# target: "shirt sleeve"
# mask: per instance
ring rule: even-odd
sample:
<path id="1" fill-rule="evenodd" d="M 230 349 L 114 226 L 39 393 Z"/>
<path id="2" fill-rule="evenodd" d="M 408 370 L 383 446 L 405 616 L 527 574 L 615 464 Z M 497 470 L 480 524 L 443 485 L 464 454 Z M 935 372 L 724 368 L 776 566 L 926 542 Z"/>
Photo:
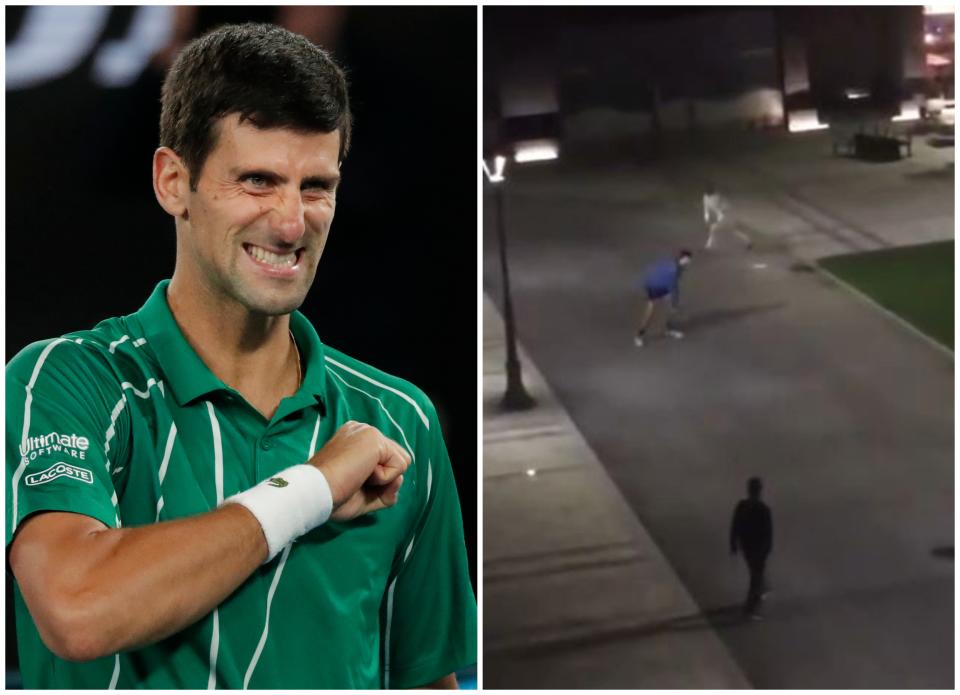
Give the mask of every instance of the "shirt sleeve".
<path id="1" fill-rule="evenodd" d="M 470 581 L 460 506 L 451 466 L 435 412 L 431 407 L 430 424 L 432 443 L 428 451 L 427 504 L 406 558 L 399 571 L 388 602 L 387 686 L 391 688 L 411 688 L 428 684 L 476 661 L 477 640 L 476 601 Z"/>
<path id="2" fill-rule="evenodd" d="M 36 343 L 27 347 L 6 366 L 6 545 L 10 544 L 20 523 L 29 515 L 42 511 L 67 511 L 91 516 L 111 527 L 119 526 L 116 491 L 108 466 L 125 456 L 127 425 L 121 414 L 123 402 L 121 387 L 105 358 L 97 354 L 97 348 L 80 345 L 71 340 L 64 338 Z"/>

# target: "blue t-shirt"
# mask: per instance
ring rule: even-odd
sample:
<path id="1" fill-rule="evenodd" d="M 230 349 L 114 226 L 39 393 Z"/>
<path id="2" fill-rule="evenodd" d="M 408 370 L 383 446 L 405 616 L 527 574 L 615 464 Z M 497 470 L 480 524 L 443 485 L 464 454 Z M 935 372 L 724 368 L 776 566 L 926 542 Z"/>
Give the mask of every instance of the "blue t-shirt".
<path id="1" fill-rule="evenodd" d="M 654 291 L 658 291 L 672 294 L 677 291 L 680 274 L 680 267 L 674 259 L 665 259 L 655 263 L 648 268 L 644 275 L 644 287 L 649 290 Z"/>

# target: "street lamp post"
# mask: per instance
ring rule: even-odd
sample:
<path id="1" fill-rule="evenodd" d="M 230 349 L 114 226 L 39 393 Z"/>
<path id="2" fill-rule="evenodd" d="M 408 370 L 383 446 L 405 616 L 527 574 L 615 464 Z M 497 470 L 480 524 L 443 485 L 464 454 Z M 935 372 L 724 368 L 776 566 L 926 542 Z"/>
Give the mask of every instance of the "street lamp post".
<path id="1" fill-rule="evenodd" d="M 507 383 L 501 406 L 505 410 L 523 410 L 531 408 L 535 405 L 535 401 L 527 392 L 523 383 L 520 363 L 517 350 L 515 325 L 510 287 L 507 257 L 503 196 L 505 158 L 498 155 L 495 159 L 495 168 L 492 173 L 484 164 L 484 169 L 490 182 L 494 185 L 496 209 L 503 296 L 503 310 L 505 326 L 507 355 L 506 366 Z"/>

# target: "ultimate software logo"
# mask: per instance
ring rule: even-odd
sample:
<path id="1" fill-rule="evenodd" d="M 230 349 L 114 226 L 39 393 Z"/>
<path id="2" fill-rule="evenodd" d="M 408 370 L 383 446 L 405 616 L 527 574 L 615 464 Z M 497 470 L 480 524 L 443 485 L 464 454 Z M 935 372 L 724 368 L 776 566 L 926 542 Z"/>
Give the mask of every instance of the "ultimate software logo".
<path id="1" fill-rule="evenodd" d="M 63 434 L 55 432 L 51 432 L 47 434 L 35 437 L 28 437 L 19 445 L 19 451 L 22 458 L 34 461 L 38 456 L 51 455 L 67 455 L 79 459 L 85 459 L 85 453 L 89 448 L 89 442 L 88 438 L 74 434 Z"/>

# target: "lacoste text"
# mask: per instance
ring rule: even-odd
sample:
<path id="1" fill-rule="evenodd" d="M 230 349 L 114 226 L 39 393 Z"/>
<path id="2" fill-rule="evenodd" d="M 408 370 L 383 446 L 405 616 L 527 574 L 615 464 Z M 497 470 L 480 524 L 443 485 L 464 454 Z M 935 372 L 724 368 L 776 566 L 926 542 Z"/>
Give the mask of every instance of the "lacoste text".
<path id="1" fill-rule="evenodd" d="M 73 466 L 64 462 L 60 462 L 40 472 L 31 474 L 25 477 L 25 482 L 27 486 L 35 486 L 50 482 L 61 477 L 68 477 L 89 484 L 93 484 L 93 475 L 91 471 Z"/>

